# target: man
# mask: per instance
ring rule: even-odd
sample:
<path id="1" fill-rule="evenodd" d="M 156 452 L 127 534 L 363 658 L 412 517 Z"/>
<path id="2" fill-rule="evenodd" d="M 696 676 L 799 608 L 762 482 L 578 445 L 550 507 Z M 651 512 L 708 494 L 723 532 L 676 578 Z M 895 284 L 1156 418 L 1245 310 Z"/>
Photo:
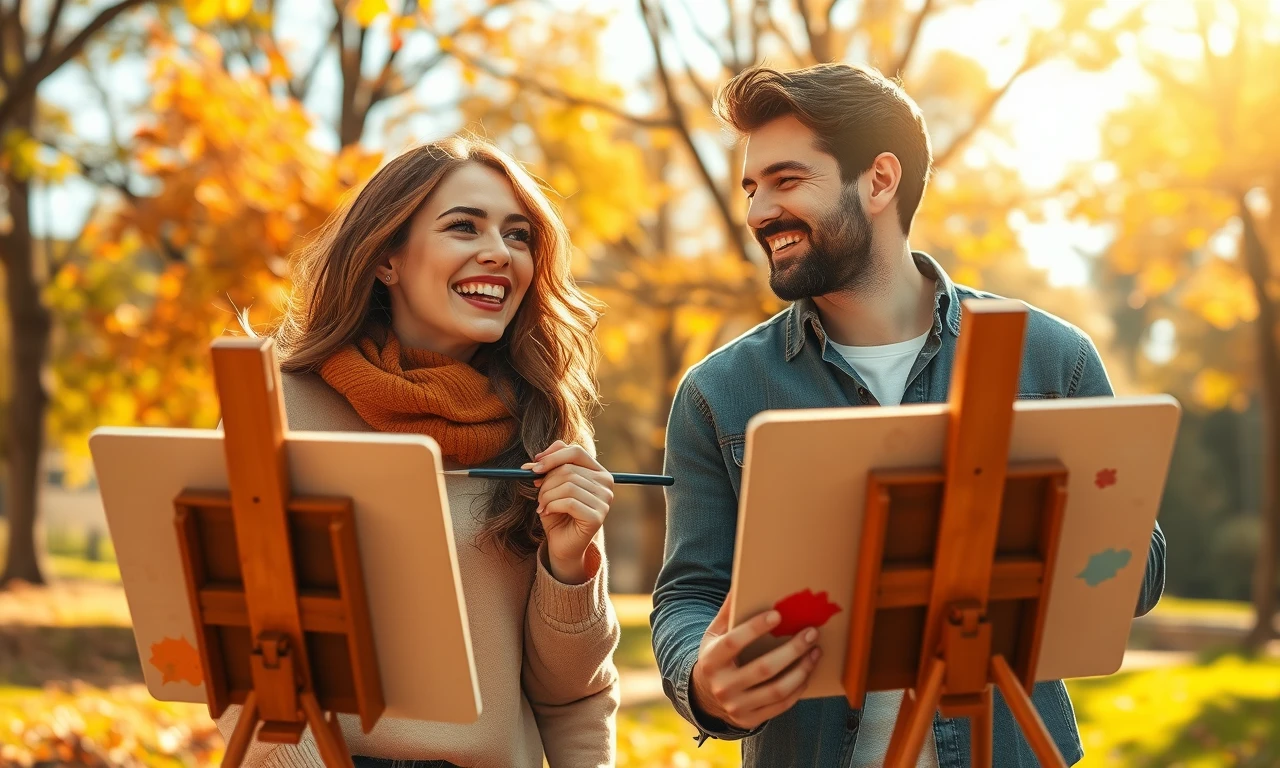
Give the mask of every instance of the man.
<path id="1" fill-rule="evenodd" d="M 758 660 L 738 666 L 737 654 L 778 620 L 774 611 L 753 617 L 727 633 L 727 611 L 747 421 L 765 409 L 887 405 L 946 401 L 960 326 L 962 300 L 990 295 L 953 283 L 933 258 L 910 249 L 907 235 L 927 182 L 931 161 L 930 142 L 918 107 L 895 83 L 866 68 L 833 63 L 785 73 L 766 68 L 749 69 L 733 79 L 718 94 L 715 113 L 746 140 L 742 186 L 750 200 L 748 224 L 769 259 L 771 289 L 793 305 L 691 368 L 675 396 L 667 434 L 666 472 L 677 479 L 668 492 L 667 556 L 654 593 L 653 642 L 668 698 L 705 738 L 743 739 L 743 766 L 880 766 L 901 700 L 901 692 L 873 692 L 856 711 L 842 697 L 800 700 L 819 653 L 805 632 Z M 1111 396 L 1113 391 L 1093 342 L 1076 327 L 1032 307 L 1029 313 L 1019 386 L 1019 398 Z M 1032 700 L 1068 764 L 1081 760 L 1082 748 L 1066 688 L 1057 680 L 1036 685 Z M 966 719 L 945 720 L 936 716 L 918 765 L 957 768 L 969 765 L 969 731 Z M 995 696 L 993 765 L 1003 768 L 1030 768 L 1038 764 L 1000 695 Z M 1152 537 L 1137 616 L 1152 610 L 1163 590 L 1165 543 L 1157 524 Z"/>

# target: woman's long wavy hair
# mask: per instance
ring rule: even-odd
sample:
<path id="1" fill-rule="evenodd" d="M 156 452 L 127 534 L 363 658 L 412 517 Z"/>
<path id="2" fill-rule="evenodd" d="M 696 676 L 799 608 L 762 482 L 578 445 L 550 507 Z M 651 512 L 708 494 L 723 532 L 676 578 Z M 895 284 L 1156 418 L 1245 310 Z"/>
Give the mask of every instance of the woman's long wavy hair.
<path id="1" fill-rule="evenodd" d="M 594 337 L 599 305 L 579 290 L 570 273 L 571 243 L 566 226 L 539 184 L 514 159 L 487 141 L 470 137 L 455 137 L 413 148 L 386 164 L 322 227 L 317 238 L 299 252 L 293 267 L 294 290 L 284 316 L 274 334 L 284 372 L 314 372 L 336 350 L 368 334 L 381 344 L 391 328 L 389 289 L 376 278 L 375 269 L 406 243 L 413 218 L 443 179 L 466 163 L 480 163 L 505 175 L 532 222 L 533 280 L 515 316 L 499 341 L 484 345 L 471 363 L 487 372 L 491 386 L 520 424 L 517 434 L 493 462 L 495 466 L 517 467 L 558 439 L 579 444 L 592 439 L 591 415 L 598 402 L 595 368 L 598 355 Z M 526 483 L 497 483 L 485 504 L 480 542 L 496 544 L 521 557 L 535 552 L 544 535 L 536 513 L 536 488 Z"/>

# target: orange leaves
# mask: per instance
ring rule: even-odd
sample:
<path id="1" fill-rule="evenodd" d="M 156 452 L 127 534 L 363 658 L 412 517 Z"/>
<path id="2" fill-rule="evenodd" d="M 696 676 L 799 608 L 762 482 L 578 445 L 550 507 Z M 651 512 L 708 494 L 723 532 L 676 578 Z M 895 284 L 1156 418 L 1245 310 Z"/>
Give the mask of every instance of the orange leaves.
<path id="1" fill-rule="evenodd" d="M 162 673 L 163 683 L 184 682 L 194 686 L 200 685 L 203 679 L 199 653 L 187 638 L 166 638 L 151 646 L 152 653 L 148 662 Z"/>
<path id="2" fill-rule="evenodd" d="M 72 459 L 85 456 L 84 436 L 100 423 L 212 427 L 219 417 L 206 361 L 209 341 L 223 333 L 240 331 L 234 312 L 247 307 L 250 320 L 258 329 L 274 320 L 288 283 L 287 257 L 324 221 L 353 183 L 367 178 L 381 158 L 356 147 L 336 155 L 312 143 L 313 119 L 294 101 L 274 97 L 263 80 L 271 75 L 224 71 L 217 42 L 199 33 L 187 51 L 159 40 L 153 48 L 152 109 L 135 136 L 135 155 L 159 191 L 114 208 L 88 230 L 81 247 L 86 256 L 73 261 L 51 282 L 51 302 L 64 328 L 55 366 L 59 396 L 51 409 L 51 427 Z"/>

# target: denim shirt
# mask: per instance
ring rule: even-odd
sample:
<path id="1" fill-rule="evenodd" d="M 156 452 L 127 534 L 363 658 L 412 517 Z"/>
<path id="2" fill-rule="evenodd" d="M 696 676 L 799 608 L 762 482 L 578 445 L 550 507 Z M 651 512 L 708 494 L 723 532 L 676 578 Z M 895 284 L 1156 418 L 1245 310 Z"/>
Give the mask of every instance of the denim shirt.
<path id="1" fill-rule="evenodd" d="M 652 639 L 665 693 L 682 716 L 697 728 L 699 745 L 707 738 L 742 739 L 743 766 L 847 766 L 851 762 L 862 713 L 841 697 L 807 699 L 748 733 L 694 713 L 690 703 L 690 679 L 702 636 L 726 597 L 730 586 L 747 421 L 763 410 L 878 405 L 868 386 L 828 342 L 814 303 L 803 299 L 715 352 L 689 370 L 678 387 L 668 424 L 665 469 L 676 481 L 667 491 L 667 534 L 665 559 L 653 596 Z M 1018 391 L 1020 399 L 1113 396 L 1110 382 L 1092 340 L 1076 327 L 1045 312 L 1029 308 Z M 936 280 L 933 327 L 908 376 L 902 403 L 946 403 L 961 324 L 961 302 L 966 299 L 999 297 L 952 283 L 942 268 L 926 254 L 914 252 L 921 273 Z M 1072 705 L 1062 681 L 1038 682 L 1031 698 L 1068 765 L 1084 756 Z M 997 689 L 994 693 L 993 766 L 1000 768 L 1034 768 L 1038 763 Z M 940 768 L 967 768 L 970 763 L 970 738 L 967 718 L 945 719 L 935 715 L 933 727 Z M 1136 617 L 1151 611 L 1164 589 L 1165 540 L 1157 523 L 1153 532 Z"/>

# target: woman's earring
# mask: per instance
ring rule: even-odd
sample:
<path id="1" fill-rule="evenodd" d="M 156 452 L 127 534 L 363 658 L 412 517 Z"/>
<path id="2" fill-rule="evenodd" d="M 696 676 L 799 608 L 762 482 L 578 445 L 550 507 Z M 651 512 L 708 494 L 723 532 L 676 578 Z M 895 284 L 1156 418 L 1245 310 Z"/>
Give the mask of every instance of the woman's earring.
<path id="1" fill-rule="evenodd" d="M 386 275 L 385 277 L 384 275 L 384 281 L 389 284 L 391 283 L 391 279 L 392 279 L 390 275 Z"/>

